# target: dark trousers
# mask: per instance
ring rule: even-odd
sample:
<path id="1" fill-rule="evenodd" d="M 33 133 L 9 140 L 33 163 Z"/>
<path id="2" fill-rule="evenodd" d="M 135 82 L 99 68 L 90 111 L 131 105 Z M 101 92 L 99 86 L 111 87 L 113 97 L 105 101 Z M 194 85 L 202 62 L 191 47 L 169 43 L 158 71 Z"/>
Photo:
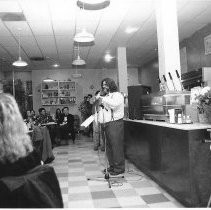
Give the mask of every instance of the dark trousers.
<path id="1" fill-rule="evenodd" d="M 103 128 L 106 140 L 106 152 L 108 160 L 110 167 L 113 167 L 115 172 L 124 172 L 125 170 L 124 148 L 124 128 L 123 119 L 119 119 L 121 120 L 113 121 L 106 123 L 102 126 Z"/>
<path id="2" fill-rule="evenodd" d="M 60 127 L 61 138 L 67 140 L 69 139 L 69 132 L 71 135 L 71 137 L 74 142 L 75 140 L 75 134 L 74 127 L 70 126 L 67 124 Z"/>
<path id="3" fill-rule="evenodd" d="M 43 139 L 39 141 L 33 141 L 33 144 L 34 148 L 37 152 L 39 155 L 41 161 L 42 159 L 43 145 Z"/>

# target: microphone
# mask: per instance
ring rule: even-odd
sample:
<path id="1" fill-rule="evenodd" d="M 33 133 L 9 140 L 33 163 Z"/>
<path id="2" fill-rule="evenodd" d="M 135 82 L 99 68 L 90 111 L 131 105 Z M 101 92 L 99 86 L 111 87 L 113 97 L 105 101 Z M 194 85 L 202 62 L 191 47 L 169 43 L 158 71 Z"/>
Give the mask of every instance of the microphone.
<path id="1" fill-rule="evenodd" d="M 106 96 L 107 94 L 108 93 L 103 90 L 100 91 L 100 96 Z"/>
<path id="2" fill-rule="evenodd" d="M 98 103 L 98 107 L 102 107 L 101 108 L 106 110 L 107 111 L 109 110 L 106 108 L 105 107 L 102 103 L 101 99 L 102 100 L 103 99 L 98 98 L 100 99 L 97 99 Z M 102 97 L 101 94 L 100 96 Z M 104 96 L 105 96 L 105 95 L 104 94 Z"/>

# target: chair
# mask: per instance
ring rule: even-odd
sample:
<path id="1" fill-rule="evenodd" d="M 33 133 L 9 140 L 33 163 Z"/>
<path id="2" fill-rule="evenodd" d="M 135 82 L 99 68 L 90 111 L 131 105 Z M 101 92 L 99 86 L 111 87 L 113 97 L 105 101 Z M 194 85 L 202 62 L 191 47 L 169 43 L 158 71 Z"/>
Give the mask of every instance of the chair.
<path id="1" fill-rule="evenodd" d="M 34 149 L 37 150 L 40 155 L 41 160 L 42 159 L 43 147 L 43 138 L 40 128 L 38 126 L 34 126 L 33 131 L 31 137 Z"/>
<path id="2" fill-rule="evenodd" d="M 47 165 L 41 165 L 43 166 L 38 166 L 33 169 L 29 171 L 25 174 L 20 176 L 16 176 L 4 177 L 0 179 L 0 207 L 3 208 L 63 208 L 63 202 L 61 192 L 57 178 L 55 172 L 53 168 Z"/>
<path id="3" fill-rule="evenodd" d="M 36 150 L 40 153 L 42 161 L 45 162 L 49 159 L 54 159 L 54 156 L 52 150 L 52 146 L 50 136 L 48 129 L 44 126 L 45 127 L 41 127 L 35 126 L 33 130 L 32 137 L 33 144 Z"/>
<path id="4" fill-rule="evenodd" d="M 78 115 L 74 115 L 74 130 L 77 135 L 77 137 L 80 133 L 80 119 Z"/>

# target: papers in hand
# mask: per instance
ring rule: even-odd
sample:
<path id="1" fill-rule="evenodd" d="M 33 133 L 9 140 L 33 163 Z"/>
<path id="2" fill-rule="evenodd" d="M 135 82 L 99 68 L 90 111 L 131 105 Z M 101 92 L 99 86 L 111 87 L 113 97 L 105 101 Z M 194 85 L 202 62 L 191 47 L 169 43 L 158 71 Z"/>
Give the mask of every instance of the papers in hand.
<path id="1" fill-rule="evenodd" d="M 92 115 L 84 121 L 81 125 L 83 127 L 87 127 L 92 123 L 94 119 L 94 115 Z"/>

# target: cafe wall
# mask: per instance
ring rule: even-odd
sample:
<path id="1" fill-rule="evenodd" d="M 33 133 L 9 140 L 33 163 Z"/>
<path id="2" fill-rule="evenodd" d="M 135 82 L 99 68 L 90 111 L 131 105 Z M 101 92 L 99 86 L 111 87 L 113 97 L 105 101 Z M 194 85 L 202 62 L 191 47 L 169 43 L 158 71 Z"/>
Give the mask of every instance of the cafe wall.
<path id="1" fill-rule="evenodd" d="M 85 95 L 90 94 L 94 95 L 96 91 L 100 89 L 100 83 L 103 78 L 109 77 L 117 81 L 117 70 L 115 69 L 79 69 L 78 72 L 82 74 L 82 78 L 74 79 L 71 75 L 76 71 L 73 69 L 64 69 L 60 70 L 56 69 L 58 70 L 36 70 L 32 71 L 32 77 L 33 99 L 33 108 L 37 111 L 41 106 L 41 81 L 47 77 L 49 77 L 55 80 L 64 80 L 71 79 L 71 80 L 76 82 L 77 84 L 77 96 L 76 105 L 72 106 L 70 110 L 71 113 L 80 115 L 78 108 L 79 105 Z M 136 68 L 129 68 L 128 71 L 128 84 L 130 85 L 134 85 L 138 84 L 138 72 Z M 54 113 L 56 108 L 54 107 L 47 107 L 50 112 Z"/>
<path id="2" fill-rule="evenodd" d="M 180 43 L 180 48 L 182 47 L 186 47 L 188 71 L 193 71 L 191 70 L 197 69 L 203 67 L 211 67 L 211 54 L 205 55 L 205 49 L 204 38 L 209 35 L 211 35 L 211 24 L 207 24 L 207 25 L 203 27 L 197 31 L 191 36 Z"/>
<path id="3" fill-rule="evenodd" d="M 211 35 L 211 24 L 207 24 L 207 25 L 203 27 L 194 33 L 189 37 L 180 42 L 180 56 L 183 56 L 180 58 L 181 62 L 181 69 L 182 73 L 188 72 L 191 71 L 198 69 L 202 67 L 211 67 L 211 54 L 205 55 L 205 49 L 204 38 L 209 35 Z M 159 90 L 157 80 L 158 73 L 158 69 L 156 70 L 152 65 L 156 62 L 157 58 L 155 58 L 151 60 L 151 61 L 139 68 L 138 75 L 139 73 L 139 80 L 141 84 L 151 86 L 153 91 L 154 92 Z M 185 64 L 186 66 L 183 65 Z"/>
<path id="4" fill-rule="evenodd" d="M 153 93 L 159 91 L 159 86 L 158 81 L 157 79 L 159 74 L 158 67 L 153 65 L 156 63 L 157 63 L 157 59 L 155 59 L 153 60 L 139 68 L 138 75 L 139 81 L 141 85 L 143 85 L 150 86 Z"/>
<path id="5" fill-rule="evenodd" d="M 70 80 L 76 82 L 76 93 L 77 95 L 76 104 L 70 107 L 70 113 L 77 114 L 79 114 L 78 107 L 80 103 L 83 99 L 84 95 L 96 93 L 94 92 L 100 87 L 99 83 L 101 78 L 102 72 L 96 69 L 88 69 L 78 70 L 78 73 L 82 73 L 82 77 L 77 79 L 73 78 L 72 75 L 75 71 L 74 69 L 64 69 L 60 70 L 56 69 L 58 70 L 38 70 L 32 71 L 32 77 L 33 99 L 33 108 L 37 111 L 41 106 L 41 81 L 47 77 L 49 77 L 55 80 L 64 81 Z M 49 106 L 45 106 L 46 109 L 52 113 L 54 113 L 57 107 Z"/>
<path id="6" fill-rule="evenodd" d="M 32 73 L 28 71 L 29 72 L 25 71 L 19 71 L 14 73 L 14 78 L 17 79 L 21 79 L 23 81 L 31 81 L 32 79 Z M 12 71 L 8 71 L 10 72 L 4 72 L 4 79 L 7 80 L 11 80 L 12 78 Z"/>
<path id="7" fill-rule="evenodd" d="M 78 106 L 83 99 L 84 96 L 90 93 L 93 95 L 100 87 L 100 83 L 102 79 L 108 77 L 114 79 L 117 83 L 117 69 L 79 69 L 78 72 L 82 74 L 82 77 L 78 79 L 73 79 L 72 74 L 76 71 L 73 69 L 58 69 L 56 70 L 34 70 L 30 72 L 23 71 L 15 72 L 15 78 L 24 81 L 32 80 L 33 98 L 33 109 L 37 112 L 41 105 L 41 82 L 44 78 L 49 77 L 56 80 L 65 80 L 70 79 L 77 82 L 77 98 L 76 105 L 71 107 L 71 112 L 75 114 L 80 114 L 78 111 Z M 128 68 L 128 85 L 136 85 L 139 83 L 138 78 L 138 72 L 137 68 Z M 7 81 L 12 79 L 12 72 L 4 72 L 4 74 L 0 73 L 0 79 L 2 74 Z M 51 110 L 51 112 L 54 113 L 56 107 L 44 107 Z"/>

